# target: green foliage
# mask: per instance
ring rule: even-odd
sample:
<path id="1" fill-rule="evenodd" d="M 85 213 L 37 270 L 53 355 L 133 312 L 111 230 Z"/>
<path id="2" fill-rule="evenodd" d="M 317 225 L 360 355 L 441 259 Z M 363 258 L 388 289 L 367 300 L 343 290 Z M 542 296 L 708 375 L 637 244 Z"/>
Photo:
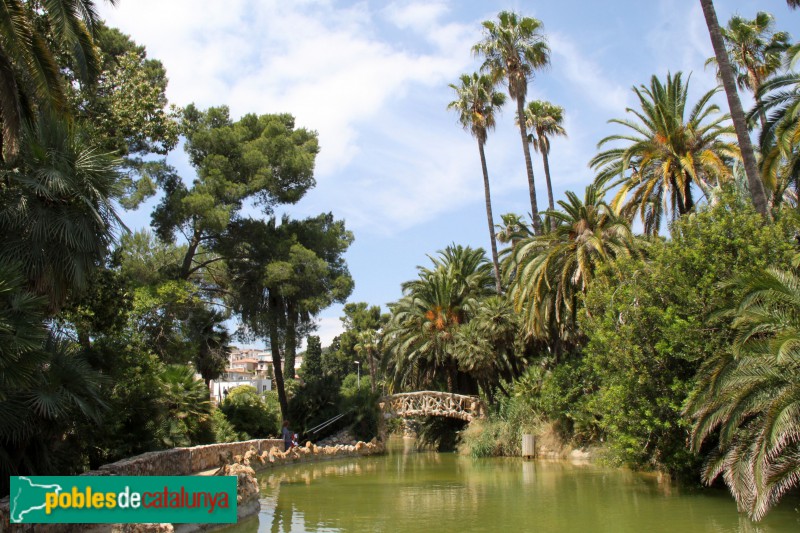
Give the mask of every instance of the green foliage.
<path id="1" fill-rule="evenodd" d="M 0 65 L 3 75 L 0 85 L 0 121 L 2 128 L 0 135 L 0 156 L 6 163 L 13 162 L 20 147 L 20 139 L 24 122 L 35 120 L 36 111 L 45 110 L 64 112 L 66 105 L 65 93 L 67 84 L 62 76 L 62 65 L 56 63 L 60 50 L 68 50 L 67 55 L 73 63 L 77 80 L 85 84 L 91 84 L 96 78 L 99 68 L 99 60 L 92 38 L 92 33 L 99 22 L 93 2 L 68 0 L 60 2 L 46 2 L 32 6 L 20 0 L 2 0 L 3 22 L 0 26 L 0 40 L 3 44 L 0 50 Z"/>
<path id="2" fill-rule="evenodd" d="M 251 386 L 243 385 L 229 390 L 228 394 L 220 406 L 220 410 L 236 431 L 246 433 L 253 438 L 262 438 L 279 435 L 280 431 L 280 419 L 279 412 L 273 402 L 268 402 L 263 396 L 259 395 L 255 388 Z"/>
<path id="3" fill-rule="evenodd" d="M 473 421 L 460 435 L 459 451 L 466 453 L 475 458 L 498 456 L 521 456 L 521 442 L 523 433 L 535 433 L 540 425 L 541 416 L 535 407 L 531 396 L 519 394 L 514 390 L 511 395 L 503 397 L 493 405 L 486 419 Z"/>
<path id="4" fill-rule="evenodd" d="M 322 348 L 319 336 L 307 336 L 307 348 L 305 354 L 301 371 L 301 376 L 306 383 L 314 382 L 322 378 L 323 374 L 322 361 Z"/>
<path id="5" fill-rule="evenodd" d="M 701 363 L 727 351 L 732 341 L 729 319 L 716 314 L 715 310 L 732 305 L 738 299 L 735 287 L 720 284 L 733 276 L 754 273 L 770 264 L 786 264 L 793 248 L 788 229 L 781 224 L 766 225 L 748 204 L 721 202 L 690 216 L 681 218 L 673 227 L 671 241 L 652 245 L 650 262 L 628 259 L 617 262 L 614 268 L 606 268 L 594 281 L 586 297 L 586 311 L 580 325 L 589 340 L 578 370 L 579 375 L 588 376 L 591 395 L 580 408 L 585 415 L 593 415 L 604 432 L 613 457 L 621 462 L 641 467 L 664 469 L 677 474 L 693 475 L 696 461 L 686 449 L 690 423 L 681 413 L 684 401 L 694 385 L 695 375 Z"/>
<path id="6" fill-rule="evenodd" d="M 0 259 L 17 263 L 25 275 L 32 291 L 48 296 L 50 309 L 58 309 L 71 291 L 80 291 L 86 288 L 91 272 L 107 253 L 117 230 L 121 225 L 116 213 L 113 201 L 121 192 L 116 160 L 109 155 L 101 152 L 75 128 L 55 117 L 42 115 L 40 119 L 25 130 L 17 168 L 10 170 L 0 168 Z"/>
<path id="7" fill-rule="evenodd" d="M 366 302 L 346 303 L 343 309 L 344 315 L 341 319 L 345 331 L 335 338 L 331 346 L 323 352 L 322 365 L 325 374 L 333 377 L 335 381 L 341 383 L 344 379 L 355 367 L 355 360 L 363 361 L 363 356 L 359 351 L 366 346 L 362 341 L 365 336 L 377 337 L 379 331 L 388 320 L 388 316 L 381 314 L 380 306 L 369 306 Z M 370 342 L 373 350 L 372 357 L 381 359 L 380 347 Z M 375 373 L 375 381 L 377 382 L 379 374 Z"/>
<path id="8" fill-rule="evenodd" d="M 164 412 L 163 422 L 159 432 L 163 444 L 167 447 L 189 446 L 211 442 L 213 437 L 210 420 L 211 403 L 208 388 L 202 380 L 195 380 L 194 371 L 191 367 L 182 365 L 168 365 L 161 374 L 162 390 L 162 400 L 164 407 Z"/>
<path id="9" fill-rule="evenodd" d="M 526 334 L 551 341 L 554 346 L 559 340 L 575 344 L 579 337 L 576 321 L 581 295 L 586 292 L 598 267 L 619 258 L 638 254 L 639 244 L 634 238 L 628 221 L 617 215 L 604 200 L 602 192 L 593 185 L 588 185 L 582 201 L 575 193 L 567 192 L 567 200 L 558 201 L 561 210 L 546 212 L 554 227 L 550 232 L 519 239 L 510 251 L 503 263 L 504 275 L 509 283 L 509 298 L 514 304 L 515 311 L 520 312 Z"/>
<path id="10" fill-rule="evenodd" d="M 392 382 L 391 387 L 396 390 L 402 387 L 446 387 L 451 393 L 463 388 L 458 382 L 458 364 L 453 348 L 453 339 L 460 326 L 468 322 L 476 312 L 480 301 L 494 292 L 494 281 L 490 264 L 486 259 L 483 250 L 453 245 L 440 252 L 439 257 L 432 257 L 433 268 L 418 267 L 419 277 L 403 284 L 403 297 L 397 302 L 390 305 L 392 316 L 384 331 L 384 346 L 388 356 L 384 360 L 384 368 L 390 369 Z"/>
<path id="11" fill-rule="evenodd" d="M 602 151 L 591 160 L 590 164 L 598 173 L 595 183 L 599 189 L 609 189 L 621 185 L 612 203 L 614 209 L 632 219 L 639 214 L 647 235 L 657 235 L 665 214 L 672 220 L 693 210 L 695 203 L 692 185 L 697 185 L 708 197 L 712 188 L 725 182 L 730 178 L 732 161 L 740 157 L 739 146 L 724 139 L 734 133 L 733 126 L 725 123 L 730 115 L 720 114 L 720 108 L 711 101 L 718 88 L 707 92 L 687 110 L 689 83 L 682 80 L 682 72 L 674 75 L 668 74 L 664 84 L 654 75 L 648 88 L 643 85 L 633 90 L 638 99 L 641 110 L 627 109 L 637 120 L 613 119 L 608 122 L 621 125 L 631 131 L 606 137 L 599 142 L 598 148 L 621 140 L 625 142 L 625 147 L 615 147 Z M 664 212 L 668 205 L 669 213 Z"/>
<path id="12" fill-rule="evenodd" d="M 351 428 L 354 436 L 359 440 L 368 441 L 378 435 L 378 426 L 381 414 L 378 405 L 380 394 L 371 390 L 370 381 L 367 376 L 361 376 L 359 387 L 357 374 L 350 374 L 343 380 L 340 390 L 342 400 L 340 406 L 341 412 L 348 412 L 347 423 Z"/>
<path id="13" fill-rule="evenodd" d="M 281 361 L 285 355 L 289 380 L 294 378 L 294 360 L 298 337 L 311 328 L 311 319 L 331 303 L 344 301 L 352 290 L 353 284 L 343 256 L 353 239 L 352 233 L 347 231 L 343 221 L 336 221 L 330 213 L 297 221 L 284 217 L 280 225 L 275 217 L 268 221 L 242 219 L 233 223 L 221 242 L 220 251 L 228 259 L 233 305 L 249 332 L 268 341 L 275 364 L 275 382 L 284 416 L 289 416 Z"/>
<path id="14" fill-rule="evenodd" d="M 90 366 L 76 344 L 51 334 L 31 355 L 35 364 L 30 375 L 23 380 L 17 375 L 14 383 L 4 378 L 0 395 L 0 493 L 8 494 L 8 475 L 42 475 L 80 472 L 85 466 L 83 459 L 76 451 L 74 427 L 82 423 L 97 424 L 107 409 L 100 390 L 105 379 Z"/>
<path id="15" fill-rule="evenodd" d="M 291 428 L 297 433 L 315 439 L 321 434 L 308 434 L 309 430 L 341 413 L 343 409 L 342 400 L 339 389 L 339 385 L 332 376 L 322 376 L 315 379 L 305 382 L 289 400 L 289 413 L 288 417 L 291 422 Z M 338 424 L 334 427 L 340 428 L 342 424 Z"/>
<path id="16" fill-rule="evenodd" d="M 178 230 L 189 240 L 179 276 L 186 279 L 206 264 L 195 257 L 200 244 L 212 249 L 246 201 L 256 202 L 269 214 L 276 203 L 295 203 L 314 185 L 313 170 L 318 147 L 316 133 L 303 129 L 295 129 L 291 115 L 246 115 L 236 122 L 232 121 L 227 107 L 211 108 L 203 112 L 191 105 L 184 110 L 185 147 L 192 165 L 197 171 L 197 178 L 189 188 L 171 168 L 154 176 L 166 195 L 152 213 L 152 221 L 158 237 L 170 243 Z"/>
<path id="17" fill-rule="evenodd" d="M 211 415 L 211 419 L 214 432 L 214 442 L 221 443 L 227 443 L 247 440 L 251 440 L 251 436 L 246 433 L 237 431 L 219 408 L 212 408 Z"/>
<path id="18" fill-rule="evenodd" d="M 709 484 L 721 475 L 735 497 L 740 509 L 746 511 L 751 518 L 759 520 L 788 493 L 798 486 L 800 467 L 800 443 L 797 437 L 800 426 L 800 294 L 800 279 L 795 272 L 771 268 L 751 276 L 735 279 L 732 284 L 742 292 L 739 304 L 728 310 L 734 317 L 733 325 L 737 333 L 733 346 L 733 353 L 721 353 L 704 364 L 686 410 L 693 418 L 692 447 L 699 452 L 704 442 L 709 441 L 715 445 L 703 467 L 703 480 Z"/>

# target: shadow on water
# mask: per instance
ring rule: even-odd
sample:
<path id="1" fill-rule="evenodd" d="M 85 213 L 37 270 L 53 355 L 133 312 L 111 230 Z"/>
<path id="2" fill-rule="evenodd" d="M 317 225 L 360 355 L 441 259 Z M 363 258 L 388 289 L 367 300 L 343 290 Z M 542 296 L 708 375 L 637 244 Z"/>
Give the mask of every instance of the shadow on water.
<path id="1" fill-rule="evenodd" d="M 259 476 L 263 510 L 257 519 L 241 523 L 228 531 L 282 533 L 312 531 L 332 532 L 347 531 L 514 531 L 527 530 L 577 532 L 663 531 L 764 532 L 800 531 L 800 501 L 796 498 L 777 509 L 761 523 L 755 524 L 737 513 L 735 504 L 725 490 L 695 490 L 659 483 L 656 477 L 627 471 L 561 462 L 534 462 L 513 458 L 475 460 L 451 454 L 417 452 L 412 441 L 397 439 L 386 456 L 302 465 L 263 472 Z"/>

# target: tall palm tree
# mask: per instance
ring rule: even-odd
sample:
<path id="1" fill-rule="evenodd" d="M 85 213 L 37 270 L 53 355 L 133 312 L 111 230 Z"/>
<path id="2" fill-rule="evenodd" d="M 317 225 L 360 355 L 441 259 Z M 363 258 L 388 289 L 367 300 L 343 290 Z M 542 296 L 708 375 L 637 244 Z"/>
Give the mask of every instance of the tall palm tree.
<path id="1" fill-rule="evenodd" d="M 622 140 L 626 145 L 605 150 L 594 157 L 589 164 L 598 171 L 596 180 L 599 187 L 621 186 L 612 204 L 632 219 L 639 212 L 647 234 L 654 234 L 658 232 L 664 212 L 669 211 L 672 218 L 685 214 L 693 209 L 695 202 L 692 184 L 697 185 L 707 197 L 711 187 L 731 176 L 730 165 L 739 155 L 738 146 L 722 139 L 734 131 L 726 123 L 729 115 L 719 114 L 719 107 L 709 102 L 717 89 L 706 92 L 687 114 L 688 80 L 685 84 L 679 71 L 674 77 L 668 73 L 665 85 L 656 76 L 652 76 L 650 87 L 632 88 L 639 100 L 641 110 L 626 109 L 639 120 L 613 119 L 609 121 L 633 130 L 628 134 L 615 134 L 602 139 L 597 147 Z"/>
<path id="2" fill-rule="evenodd" d="M 509 296 L 517 312 L 521 313 L 523 326 L 529 334 L 544 340 L 574 340 L 579 294 L 587 291 L 598 264 L 636 253 L 636 244 L 628 222 L 617 214 L 603 199 L 603 195 L 595 185 L 588 185 L 583 200 L 571 191 L 566 192 L 567 200 L 558 201 L 561 210 L 548 211 L 548 215 L 557 222 L 555 230 L 545 234 L 533 236 L 520 240 L 503 261 L 504 273 L 509 281 Z"/>
<path id="3" fill-rule="evenodd" d="M 391 318 L 384 331 L 383 344 L 387 355 L 382 363 L 386 367 L 390 366 L 393 377 L 392 388 L 407 386 L 435 386 L 444 379 L 448 390 L 455 392 L 457 385 L 457 362 L 452 349 L 453 338 L 460 325 L 466 323 L 475 312 L 480 299 L 493 294 L 493 278 L 491 274 L 491 267 L 482 250 L 459 246 L 450 246 L 433 259 L 433 268 L 418 267 L 419 277 L 402 285 L 403 297 L 397 302 L 390 305 Z"/>
<path id="4" fill-rule="evenodd" d="M 752 200 L 757 212 L 765 217 L 769 217 L 767 196 L 759 172 L 757 162 L 748 131 L 746 118 L 737 92 L 735 78 L 725 46 L 712 0 L 700 0 L 712 43 L 720 75 L 727 98 L 732 119 L 739 144 Z M 793 0 L 789 0 L 790 6 Z"/>
<path id="5" fill-rule="evenodd" d="M 734 283 L 742 289 L 741 303 L 732 311 L 736 333 L 732 354 L 723 355 L 705 364 L 701 369 L 697 386 L 687 405 L 686 411 L 693 418 L 692 447 L 698 452 L 708 439 L 717 443 L 706 461 L 703 471 L 703 481 L 710 484 L 721 474 L 741 509 L 758 521 L 789 491 L 800 485 L 800 362 L 800 277 L 794 272 L 769 269 L 753 278 L 738 280 Z"/>
<path id="6" fill-rule="evenodd" d="M 0 157 L 7 162 L 14 158 L 20 146 L 20 138 L 24 122 L 32 120 L 36 106 L 55 111 L 64 110 L 66 103 L 63 82 L 59 67 L 55 59 L 55 51 L 50 48 L 48 38 L 53 38 L 55 46 L 69 51 L 73 57 L 77 73 L 81 82 L 89 82 L 94 79 L 99 71 L 99 60 L 91 37 L 99 21 L 93 0 L 48 0 L 38 3 L 39 11 L 23 0 L 1 0 L 0 5 L 0 127 Z M 48 36 L 40 29 L 42 20 L 50 31 Z M 117 0 L 108 0 L 113 4 Z"/>
<path id="7" fill-rule="evenodd" d="M 550 138 L 554 136 L 566 136 L 566 131 L 563 126 L 564 116 L 564 108 L 545 101 L 537 100 L 529 103 L 525 110 L 526 122 L 526 128 L 532 131 L 528 138 L 535 151 L 541 152 L 545 174 L 548 196 L 549 209 L 553 211 L 555 207 L 551 181 L 549 162 L 548 158 L 550 149 Z"/>
<path id="8" fill-rule="evenodd" d="M 49 298 L 51 310 L 58 310 L 70 290 L 80 290 L 86 286 L 90 273 L 113 241 L 118 230 L 124 227 L 115 210 L 114 201 L 122 192 L 117 160 L 108 154 L 100 153 L 73 127 L 54 117 L 42 114 L 35 127 L 26 128 L 25 141 L 21 148 L 18 169 L 0 170 L 0 250 L 0 258 L 19 264 L 33 291 Z"/>
<path id="9" fill-rule="evenodd" d="M 525 124 L 524 108 L 528 85 L 536 70 L 548 66 L 550 50 L 541 31 L 543 26 L 540 20 L 529 17 L 521 17 L 511 11 L 503 11 L 498 14 L 498 21 L 483 21 L 484 38 L 473 47 L 473 52 L 486 58 L 481 70 L 490 72 L 495 81 L 506 80 L 510 97 L 517 102 L 517 118 L 525 160 L 530 196 L 534 229 L 537 234 L 541 232 L 533 171 Z"/>
<path id="10" fill-rule="evenodd" d="M 781 68 L 784 53 L 789 47 L 789 35 L 785 32 L 774 32 L 774 16 L 765 12 L 758 12 L 753 20 L 746 19 L 740 16 L 733 16 L 729 21 L 727 27 L 719 29 L 726 44 L 726 50 L 739 88 L 751 91 L 755 96 L 757 106 L 760 102 L 760 88 L 769 77 Z M 760 114 L 762 129 L 766 121 L 766 115 Z M 712 57 L 705 64 L 716 63 L 716 58 Z"/>
<path id="11" fill-rule="evenodd" d="M 505 97 L 502 93 L 495 91 L 493 81 L 487 76 L 474 73 L 472 75 L 464 74 L 460 77 L 460 85 L 449 84 L 456 94 L 456 99 L 448 104 L 448 109 L 458 112 L 460 124 L 476 138 L 478 144 L 484 183 L 485 205 L 490 236 L 491 249 L 495 275 L 497 293 L 501 292 L 501 281 L 491 202 L 489 178 L 484 148 L 487 138 L 488 131 L 493 130 L 495 126 L 495 113 L 505 102 Z"/>

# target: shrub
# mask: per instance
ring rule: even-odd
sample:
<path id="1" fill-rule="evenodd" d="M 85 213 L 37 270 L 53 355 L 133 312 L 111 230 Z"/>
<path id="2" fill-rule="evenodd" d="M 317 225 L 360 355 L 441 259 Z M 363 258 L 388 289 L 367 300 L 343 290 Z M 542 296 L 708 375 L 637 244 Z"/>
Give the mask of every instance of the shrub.
<path id="1" fill-rule="evenodd" d="M 272 400 L 260 395 L 254 387 L 247 385 L 243 385 L 229 390 L 228 394 L 219 408 L 236 431 L 246 433 L 253 438 L 262 438 L 278 435 L 280 430 L 280 417 L 274 408 Z"/>

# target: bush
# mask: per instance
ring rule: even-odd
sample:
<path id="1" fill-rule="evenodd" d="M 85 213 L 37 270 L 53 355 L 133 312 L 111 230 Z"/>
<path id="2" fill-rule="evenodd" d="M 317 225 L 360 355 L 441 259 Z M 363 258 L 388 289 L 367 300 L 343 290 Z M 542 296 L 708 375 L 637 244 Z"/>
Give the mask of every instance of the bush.
<path id="1" fill-rule="evenodd" d="M 528 386 L 534 377 L 538 378 L 538 367 L 529 367 L 528 371 L 516 381 L 508 396 L 498 397 L 497 403 L 491 407 L 486 419 L 473 420 L 461 434 L 461 441 L 458 448 L 460 452 L 476 458 L 498 456 L 520 456 L 522 433 L 536 433 L 541 424 L 541 418 L 536 409 L 537 395 Z"/>
<path id="2" fill-rule="evenodd" d="M 378 426 L 381 414 L 378 405 L 380 394 L 371 392 L 369 377 L 362 376 L 360 389 L 357 385 L 357 378 L 356 374 L 350 374 L 344 380 L 340 389 L 341 399 L 341 412 L 348 412 L 347 423 L 351 426 L 353 434 L 358 440 L 369 441 L 378 434 Z"/>
<path id="3" fill-rule="evenodd" d="M 341 399 L 338 385 L 332 377 L 326 376 L 305 383 L 288 402 L 289 416 L 293 430 L 302 435 L 306 435 L 309 430 L 341 413 Z M 318 435 L 309 435 L 307 436 L 316 439 Z"/>
<path id="4" fill-rule="evenodd" d="M 724 282 L 735 276 L 756 272 L 768 265 L 787 265 L 794 250 L 792 231 L 782 222 L 766 225 L 750 205 L 721 202 L 675 221 L 670 241 L 652 244 L 650 261 L 624 260 L 598 272 L 586 296 L 586 308 L 579 325 L 589 340 L 583 352 L 583 360 L 573 369 L 575 381 L 584 380 L 591 385 L 581 399 L 573 386 L 575 405 L 584 417 L 594 417 L 604 433 L 613 459 L 620 464 L 667 471 L 678 476 L 697 478 L 699 459 L 687 450 L 690 423 L 682 414 L 683 404 L 694 385 L 696 372 L 702 362 L 730 350 L 732 338 L 731 319 L 715 312 L 738 301 L 735 287 Z"/>
<path id="5" fill-rule="evenodd" d="M 238 432 L 226 417 L 220 408 L 214 408 L 211 414 L 211 418 L 214 430 L 215 442 L 220 443 L 226 443 L 242 441 L 251 439 L 251 436 L 244 432 Z"/>
<path id="6" fill-rule="evenodd" d="M 279 435 L 281 425 L 279 411 L 275 411 L 273 399 L 259 395 L 254 387 L 247 385 L 242 385 L 229 390 L 228 394 L 219 408 L 236 431 L 248 434 L 251 438 L 263 438 Z"/>

